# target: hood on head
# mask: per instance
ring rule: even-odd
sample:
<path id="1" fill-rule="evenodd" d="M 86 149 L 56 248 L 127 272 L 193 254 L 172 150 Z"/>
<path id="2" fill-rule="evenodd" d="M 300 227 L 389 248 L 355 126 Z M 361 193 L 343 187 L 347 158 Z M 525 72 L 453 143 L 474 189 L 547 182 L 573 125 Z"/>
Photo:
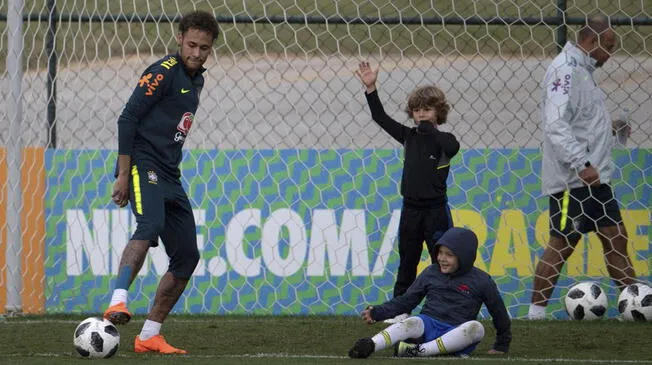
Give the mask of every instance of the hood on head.
<path id="1" fill-rule="evenodd" d="M 445 246 L 451 250 L 458 258 L 459 264 L 459 269 L 452 275 L 464 274 L 472 269 L 477 255 L 478 239 L 474 232 L 468 229 L 459 227 L 453 227 L 444 233 L 441 238 L 437 241 L 436 246 L 438 252 L 438 246 Z"/>

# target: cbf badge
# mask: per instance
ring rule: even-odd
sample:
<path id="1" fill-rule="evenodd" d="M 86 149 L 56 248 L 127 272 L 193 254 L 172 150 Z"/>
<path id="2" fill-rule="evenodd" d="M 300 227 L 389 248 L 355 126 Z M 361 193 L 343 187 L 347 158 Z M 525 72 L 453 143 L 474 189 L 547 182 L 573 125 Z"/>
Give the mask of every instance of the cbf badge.
<path id="1" fill-rule="evenodd" d="M 151 170 L 147 172 L 148 182 L 151 184 L 157 184 L 158 180 L 158 178 L 156 172 Z"/>

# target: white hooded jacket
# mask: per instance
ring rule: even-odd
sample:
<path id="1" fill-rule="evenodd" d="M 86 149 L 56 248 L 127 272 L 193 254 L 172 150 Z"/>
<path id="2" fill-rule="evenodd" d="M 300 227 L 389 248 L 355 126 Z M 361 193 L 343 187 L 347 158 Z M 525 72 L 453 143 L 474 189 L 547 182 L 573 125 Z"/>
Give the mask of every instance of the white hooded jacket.
<path id="1" fill-rule="evenodd" d="M 596 61 L 582 50 L 569 42 L 552 62 L 548 68 L 542 84 L 543 91 L 542 108 L 542 129 L 544 133 L 542 171 L 542 193 L 549 195 L 573 188 L 584 186 L 578 175 L 588 162 L 598 170 L 601 183 L 609 183 L 614 169 L 614 163 L 611 155 L 615 144 L 612 129 L 611 117 L 605 103 L 605 94 L 597 84 L 593 76 Z"/>

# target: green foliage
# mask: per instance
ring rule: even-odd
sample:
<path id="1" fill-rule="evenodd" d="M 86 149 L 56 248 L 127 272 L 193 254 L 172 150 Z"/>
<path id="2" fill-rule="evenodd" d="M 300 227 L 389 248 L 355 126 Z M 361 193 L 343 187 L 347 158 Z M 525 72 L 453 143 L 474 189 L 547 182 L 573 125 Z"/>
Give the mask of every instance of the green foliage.
<path id="1" fill-rule="evenodd" d="M 141 364 L 145 358 L 149 364 L 262 364 L 281 365 L 304 364 L 350 364 L 355 361 L 347 358 L 347 351 L 358 338 L 373 335 L 384 327 L 383 323 L 369 326 L 356 317 L 303 316 L 297 317 L 279 316 L 171 316 L 163 327 L 163 333 L 172 345 L 189 350 L 188 356 L 169 356 L 138 354 L 133 352 L 133 339 L 142 326 L 143 319 L 138 317 L 128 325 L 120 327 L 121 347 L 115 358 L 107 361 L 117 361 L 121 364 Z M 650 360 L 648 340 L 652 334 L 650 323 L 637 323 L 608 320 L 589 322 L 557 321 L 529 321 L 517 320 L 512 323 L 513 340 L 509 356 L 496 357 L 485 354 L 493 342 L 495 333 L 490 321 L 483 321 L 487 334 L 473 355 L 472 360 L 438 359 L 437 364 L 479 364 L 478 360 L 487 359 L 487 363 L 493 363 L 526 364 L 562 361 L 566 364 L 614 363 L 632 361 Z M 0 320 L 0 364 L 39 364 L 87 364 L 87 360 L 79 358 L 72 347 L 72 332 L 83 316 L 29 316 Z M 392 358 L 391 350 L 384 350 L 361 362 L 379 364 L 405 363 L 405 359 Z M 416 362 L 425 363 L 432 360 L 424 359 Z"/>

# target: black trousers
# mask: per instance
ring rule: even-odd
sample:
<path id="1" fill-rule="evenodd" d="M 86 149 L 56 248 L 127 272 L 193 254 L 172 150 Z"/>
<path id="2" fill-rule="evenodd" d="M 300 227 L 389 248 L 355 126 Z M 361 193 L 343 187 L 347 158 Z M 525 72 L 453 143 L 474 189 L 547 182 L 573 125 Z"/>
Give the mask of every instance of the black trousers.
<path id="1" fill-rule="evenodd" d="M 399 226 L 399 267 L 393 293 L 394 297 L 399 296 L 406 292 L 409 287 L 415 280 L 417 271 L 417 267 L 420 261 L 424 240 L 425 242 L 433 263 L 436 262 L 436 258 L 435 245 L 437 241 L 449 228 L 453 227 L 452 217 L 447 203 L 427 208 L 409 206 L 404 204 L 402 208 Z"/>

